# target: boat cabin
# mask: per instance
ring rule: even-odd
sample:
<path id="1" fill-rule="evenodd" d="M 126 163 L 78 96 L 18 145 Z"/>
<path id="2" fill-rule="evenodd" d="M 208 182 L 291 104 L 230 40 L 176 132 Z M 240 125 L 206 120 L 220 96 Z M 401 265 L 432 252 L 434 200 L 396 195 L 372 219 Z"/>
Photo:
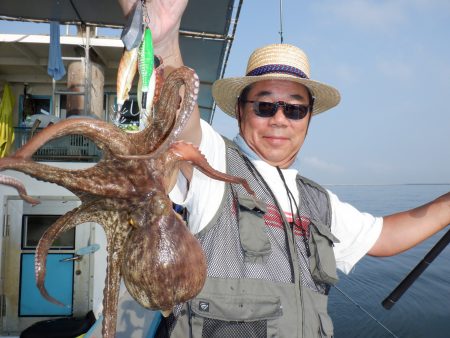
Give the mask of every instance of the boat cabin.
<path id="1" fill-rule="evenodd" d="M 14 140 L 10 145 L 10 155 L 47 126 L 61 120 L 80 116 L 111 121 L 115 115 L 117 70 L 124 47 L 120 37 L 125 20 L 116 0 L 63 2 L 50 0 L 38 1 L 26 0 L 22 1 L 2 0 L 0 4 L 0 100 L 11 100 L 10 121 L 14 130 Z M 60 237 L 50 248 L 47 264 L 46 288 L 52 296 L 64 303 L 64 307 L 53 304 L 44 299 L 35 285 L 34 260 L 36 246 L 43 233 L 57 218 L 80 204 L 79 200 L 69 191 L 54 184 L 39 181 L 19 172 L 8 170 L 1 173 L 23 181 L 29 195 L 42 201 L 38 206 L 32 206 L 20 198 L 15 190 L 5 186 L 0 187 L 0 336 L 19 336 L 21 332 L 35 323 L 48 319 L 82 317 L 92 310 L 98 318 L 101 311 L 105 274 L 106 244 L 103 229 L 98 224 L 88 223 L 80 225 Z M 182 21 L 180 37 L 185 64 L 196 70 L 201 81 L 198 101 L 203 119 L 211 123 L 215 107 L 211 94 L 212 83 L 223 75 L 231 48 L 242 0 L 191 0 Z M 81 135 L 71 135 L 50 141 L 33 155 L 34 160 L 65 168 L 79 169 L 95 165 L 103 154 L 91 140 Z M 133 128 L 139 121 L 139 109 L 136 100 L 137 75 L 129 99 L 125 104 L 126 112 L 120 122 L 123 127 Z M 48 74 L 51 47 L 59 44 L 66 74 L 57 80 Z M 55 21 L 60 36 L 58 41 L 51 35 L 51 21 Z M 137 309 L 130 299 L 122 310 Z M 129 332 L 119 326 L 118 333 L 131 337 Z M 140 337 L 144 334 L 135 328 Z"/>

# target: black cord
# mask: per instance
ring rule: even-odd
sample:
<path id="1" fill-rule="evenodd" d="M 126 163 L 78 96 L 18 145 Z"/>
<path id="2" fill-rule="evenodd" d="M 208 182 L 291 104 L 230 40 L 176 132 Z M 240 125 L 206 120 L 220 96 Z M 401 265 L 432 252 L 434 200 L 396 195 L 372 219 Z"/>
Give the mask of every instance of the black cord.
<path id="1" fill-rule="evenodd" d="M 287 192 L 289 202 L 291 210 L 292 216 L 292 221 L 291 226 L 293 227 L 295 223 L 295 217 L 292 206 L 292 200 L 295 205 L 300 224 L 300 229 L 302 234 L 303 240 L 307 255 L 307 258 L 311 256 L 309 245 L 306 234 L 306 231 L 303 225 L 303 222 L 301 216 L 299 207 L 296 202 L 295 198 L 289 188 L 287 184 L 283 174 L 280 168 L 277 166 L 277 170 L 282 180 L 284 185 Z"/>
<path id="2" fill-rule="evenodd" d="M 239 152 L 241 156 L 244 160 L 244 162 L 250 172 L 258 182 L 262 183 L 264 187 L 274 201 L 275 205 L 278 209 L 279 214 L 280 212 L 280 217 L 282 217 L 282 213 L 281 209 L 278 204 L 275 196 L 265 180 L 251 162 L 245 155 Z M 287 251 L 291 272 L 291 279 L 293 282 L 295 281 L 294 266 L 292 257 L 289 248 Z M 286 248 L 290 247 L 287 230 L 285 226 L 283 228 L 285 235 Z"/>
<path id="3" fill-rule="evenodd" d="M 293 231 L 294 223 L 295 225 L 294 216 L 295 216 L 294 211 L 292 206 L 292 202 L 290 194 L 290 191 L 287 186 L 286 182 L 282 173 L 279 167 L 277 165 L 276 168 L 281 178 L 287 192 L 288 199 L 290 207 L 292 218 L 291 222 L 289 222 L 291 226 L 291 227 Z M 295 204 L 295 200 L 294 198 L 294 202 Z"/>
<path id="4" fill-rule="evenodd" d="M 81 23 L 82 27 L 85 27 L 86 25 L 86 23 L 84 21 L 81 17 L 80 12 L 79 14 L 78 10 L 73 2 L 73 0 L 70 0 L 71 5 L 75 12 L 77 16 Z"/>

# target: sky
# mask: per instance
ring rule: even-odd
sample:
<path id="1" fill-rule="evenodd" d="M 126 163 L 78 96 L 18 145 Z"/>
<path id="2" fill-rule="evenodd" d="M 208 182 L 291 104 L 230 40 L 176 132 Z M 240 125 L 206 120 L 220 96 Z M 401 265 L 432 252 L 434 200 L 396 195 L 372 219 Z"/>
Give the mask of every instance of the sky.
<path id="1" fill-rule="evenodd" d="M 335 108 L 313 117 L 305 143 L 295 164 L 301 174 L 322 184 L 397 184 L 420 183 L 450 183 L 450 44 L 450 0 L 350 0 L 330 1 L 282 0 L 283 34 L 284 42 L 298 46 L 307 53 L 311 66 L 311 78 L 331 85 L 341 91 L 341 103 Z M 244 74 L 248 57 L 254 49 L 267 44 L 280 42 L 279 0 L 244 0 L 239 19 L 235 38 L 224 77 L 240 76 Z M 232 139 L 238 131 L 236 121 L 217 109 L 214 116 L 213 127 L 224 135 Z"/>
<path id="2" fill-rule="evenodd" d="M 313 117 L 307 137 L 295 165 L 302 175 L 323 184 L 373 184 L 450 183 L 450 105 L 447 101 L 450 95 L 450 1 L 446 0 L 282 0 L 283 34 L 284 42 L 298 46 L 308 54 L 311 66 L 311 78 L 331 85 L 341 91 L 341 103 L 335 108 Z M 244 0 L 226 70 L 225 78 L 244 75 L 248 57 L 254 49 L 272 43 L 280 43 L 280 0 Z M 233 139 L 237 132 L 237 122 L 216 108 L 213 125 L 221 134 Z M 10 22 L 1 26 L 3 34 L 16 29 Z M 46 25 L 43 32 L 49 32 Z"/>

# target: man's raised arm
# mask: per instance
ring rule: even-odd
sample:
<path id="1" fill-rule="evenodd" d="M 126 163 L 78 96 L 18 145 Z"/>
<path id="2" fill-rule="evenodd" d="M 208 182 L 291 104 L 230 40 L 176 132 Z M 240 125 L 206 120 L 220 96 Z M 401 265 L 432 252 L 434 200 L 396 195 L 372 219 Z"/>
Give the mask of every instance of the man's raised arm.
<path id="1" fill-rule="evenodd" d="M 181 19 L 188 2 L 187 0 L 152 0 L 146 2 L 144 9 L 144 17 L 148 14 L 149 22 L 149 27 L 152 32 L 154 50 L 154 54 L 160 56 L 163 61 L 166 77 L 174 70 L 184 65 L 179 44 L 179 31 Z M 199 146 L 201 140 L 200 115 L 198 105 L 196 105 L 189 121 L 179 138 Z M 118 0 L 119 3 L 125 16 L 128 16 L 133 8 L 135 3 L 141 0 Z"/>

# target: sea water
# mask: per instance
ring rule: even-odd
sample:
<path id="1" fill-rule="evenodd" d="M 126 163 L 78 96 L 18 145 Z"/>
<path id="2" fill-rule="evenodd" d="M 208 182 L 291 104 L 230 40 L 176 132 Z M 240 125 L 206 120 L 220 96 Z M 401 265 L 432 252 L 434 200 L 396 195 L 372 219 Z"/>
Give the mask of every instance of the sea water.
<path id="1" fill-rule="evenodd" d="M 333 320 L 336 338 L 365 337 L 394 337 L 362 310 L 366 310 L 398 337 L 407 338 L 450 338 L 450 245 L 446 248 L 440 254 L 389 311 L 380 304 L 403 279 L 423 258 L 436 243 L 450 228 L 447 228 L 412 249 L 397 256 L 385 258 L 364 257 L 355 267 L 349 275 L 340 274 L 340 280 L 337 286 L 353 300 L 351 301 L 334 288 L 330 290 L 329 312 Z M 450 191 L 450 184 L 434 185 L 396 185 L 374 186 L 324 186 L 338 195 L 340 199 L 350 203 L 360 210 L 378 216 L 382 216 L 416 207 Z"/>

